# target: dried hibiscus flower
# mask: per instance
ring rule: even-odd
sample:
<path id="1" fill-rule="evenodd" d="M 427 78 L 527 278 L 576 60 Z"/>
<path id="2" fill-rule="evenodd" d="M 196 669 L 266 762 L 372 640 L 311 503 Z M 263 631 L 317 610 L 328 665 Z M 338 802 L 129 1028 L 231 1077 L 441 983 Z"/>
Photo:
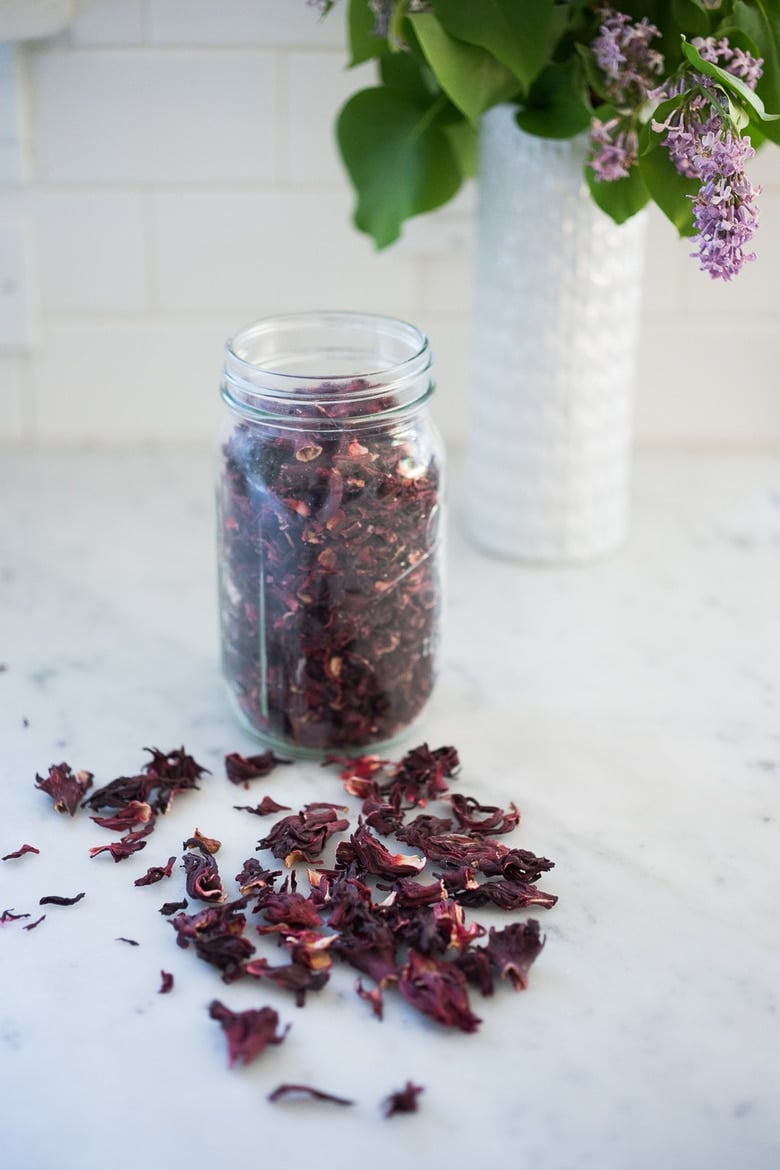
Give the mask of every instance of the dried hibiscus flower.
<path id="1" fill-rule="evenodd" d="M 85 795 L 92 785 L 93 774 L 87 771 L 80 771 L 74 774 L 67 763 L 49 766 L 48 776 L 44 778 L 36 774 L 36 787 L 52 797 L 56 812 L 74 815 Z"/>
<path id="2" fill-rule="evenodd" d="M 159 989 L 159 994 L 166 994 L 172 991 L 174 984 L 174 978 L 173 974 L 161 969 L 161 985 Z"/>
<path id="3" fill-rule="evenodd" d="M 116 863 L 126 859 L 146 847 L 147 841 L 143 839 L 122 839 L 122 840 L 95 847 L 89 848 L 89 855 L 93 858 L 105 852 L 109 852 Z"/>
<path id="4" fill-rule="evenodd" d="M 200 958 L 219 969 L 226 983 L 243 976 L 245 965 L 255 952 L 255 947 L 245 935 L 246 918 L 243 912 L 247 901 L 242 898 L 230 903 L 207 908 L 193 915 L 177 914 L 172 920 L 172 926 L 176 932 L 178 945 L 185 949 L 192 945 Z"/>
<path id="5" fill-rule="evenodd" d="M 466 978 L 460 969 L 452 963 L 429 956 L 423 956 L 412 949 L 408 962 L 402 971 L 398 986 L 400 993 L 413 1007 L 444 1025 L 458 1028 L 469 1033 L 476 1031 L 481 1021 L 471 1010 L 468 997 Z"/>
<path id="6" fill-rule="evenodd" d="M 219 902 L 225 900 L 225 893 L 217 864 L 212 853 L 197 839 L 192 838 L 183 845 L 190 850 L 184 855 L 183 862 L 186 873 L 186 889 L 189 897 L 208 902 Z"/>
<path id="7" fill-rule="evenodd" d="M 492 927 L 489 932 L 489 941 L 483 949 L 502 979 L 509 979 L 516 990 L 526 988 L 528 984 L 528 970 L 543 949 L 545 940 L 541 937 L 538 920 L 530 919 L 525 923 L 513 923 L 499 931 Z"/>
<path id="8" fill-rule="evenodd" d="M 227 1038 L 230 1067 L 239 1062 L 246 1065 L 255 1059 L 271 1044 L 279 1044 L 284 1040 L 289 1029 L 289 1024 L 282 1032 L 278 1032 L 279 1018 L 275 1009 L 267 1006 L 261 1008 L 234 1012 L 217 1000 L 213 1000 L 209 1008 L 209 1016 L 219 1022 Z"/>
<path id="9" fill-rule="evenodd" d="M 288 867 L 298 860 L 313 862 L 319 858 L 328 839 L 334 834 L 349 829 L 349 822 L 338 814 L 342 809 L 338 806 L 325 803 L 309 803 L 299 813 L 280 819 L 265 837 L 258 842 L 258 848 L 268 848 L 275 857 L 283 860 Z"/>

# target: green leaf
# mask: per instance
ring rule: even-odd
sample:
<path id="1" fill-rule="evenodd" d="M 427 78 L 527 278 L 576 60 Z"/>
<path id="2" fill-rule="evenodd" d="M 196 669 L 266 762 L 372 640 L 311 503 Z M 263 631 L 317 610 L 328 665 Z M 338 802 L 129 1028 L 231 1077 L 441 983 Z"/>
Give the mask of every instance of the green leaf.
<path id="1" fill-rule="evenodd" d="M 582 67 L 577 58 L 564 63 L 549 65 L 542 72 L 532 86 L 524 106 L 516 116 L 517 123 L 526 132 L 539 136 L 559 139 L 572 137 L 589 128 L 592 117 L 592 108 L 589 101 Z"/>
<path id="2" fill-rule="evenodd" d="M 372 11 L 367 0 L 349 0 L 348 19 L 348 30 L 350 57 L 349 66 L 355 66 L 380 55 L 387 50 L 386 40 L 376 34 L 376 16 Z"/>
<path id="3" fill-rule="evenodd" d="M 381 57 L 379 63 L 381 81 L 384 85 L 427 106 L 440 92 L 423 59 L 409 52 L 388 52 Z"/>
<path id="4" fill-rule="evenodd" d="M 535 0 L 531 3 L 513 0 L 449 0 L 434 0 L 434 12 L 442 26 L 452 37 L 487 50 L 502 63 L 519 79 L 525 92 L 547 62 L 555 39 L 554 0 Z"/>
<path id="5" fill-rule="evenodd" d="M 475 177 L 478 169 L 478 132 L 472 122 L 462 118 L 457 121 L 443 127 L 459 165 L 462 177 Z"/>
<path id="6" fill-rule="evenodd" d="M 763 101 L 744 81 L 718 66 L 703 59 L 697 50 L 683 36 L 682 45 L 682 50 L 685 57 L 696 70 L 715 80 L 728 92 L 734 93 L 763 121 L 775 121 L 780 119 L 780 113 L 768 113 L 765 109 Z"/>
<path id="7" fill-rule="evenodd" d="M 655 203 L 677 229 L 681 236 L 689 236 L 695 232 L 692 198 L 699 191 L 700 183 L 694 179 L 686 179 L 678 173 L 665 147 L 661 145 L 659 136 L 650 131 L 655 143 L 644 153 L 640 153 L 639 168 L 646 187 Z"/>
<path id="8" fill-rule="evenodd" d="M 756 90 L 770 109 L 780 111 L 780 10 L 776 2 L 768 3 L 764 0 L 749 3 L 744 0 L 735 0 L 731 16 L 717 30 L 717 35 L 729 35 L 732 29 L 739 29 L 752 41 L 764 62 L 763 75 Z M 780 142 L 780 124 L 762 126 L 764 134 L 775 142 Z"/>
<path id="9" fill-rule="evenodd" d="M 618 224 L 624 223 L 647 204 L 650 197 L 638 167 L 631 168 L 628 177 L 611 181 L 599 180 L 590 166 L 585 168 L 585 176 L 592 196 L 597 205 Z"/>
<path id="10" fill-rule="evenodd" d="M 471 120 L 476 122 L 487 109 L 513 96 L 519 89 L 518 79 L 505 66 L 486 50 L 451 37 L 442 27 L 433 13 L 417 13 L 408 17 L 408 22 L 413 29 L 424 55 L 441 87 L 457 107 Z"/>
<path id="11" fill-rule="evenodd" d="M 357 195 L 354 222 L 358 228 L 372 236 L 379 249 L 398 239 L 404 219 L 430 210 L 448 201 L 457 192 L 462 180 L 462 174 L 446 130 L 435 123 L 437 115 L 444 104 L 442 97 L 426 107 L 419 102 L 387 87 L 376 87 L 361 91 L 351 97 L 341 110 L 337 122 L 337 137 L 341 154 Z"/>

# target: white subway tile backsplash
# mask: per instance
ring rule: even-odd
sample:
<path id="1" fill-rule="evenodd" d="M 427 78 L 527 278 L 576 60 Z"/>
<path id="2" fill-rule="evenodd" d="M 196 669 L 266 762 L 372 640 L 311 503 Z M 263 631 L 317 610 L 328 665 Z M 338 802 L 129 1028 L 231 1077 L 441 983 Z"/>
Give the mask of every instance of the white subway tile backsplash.
<path id="1" fill-rule="evenodd" d="M 117 46 L 143 43 L 145 36 L 145 0 L 82 0 L 77 12 L 77 16 L 70 30 L 70 39 L 77 45 Z"/>
<path id="2" fill-rule="evenodd" d="M 339 46 L 345 43 L 346 2 L 340 3 L 328 19 L 320 19 L 318 11 L 305 0 L 148 0 L 152 42 L 181 45 L 203 44 L 216 45 Z"/>
<path id="3" fill-rule="evenodd" d="M 313 192 L 292 188 L 278 191 L 212 192 L 192 193 L 160 192 L 153 199 L 160 304 L 164 311 L 199 311 L 229 308 L 237 312 L 250 308 L 259 313 L 335 307 L 388 311 L 416 303 L 415 261 L 388 253 L 376 254 L 371 242 L 351 229 L 349 199 L 347 192 Z"/>
<path id="4" fill-rule="evenodd" d="M 375 83 L 374 65 L 370 62 L 350 70 L 346 68 L 346 58 L 330 54 L 293 52 L 286 55 L 287 102 L 289 121 L 289 132 L 286 139 L 287 174 L 291 182 L 303 186 L 313 186 L 345 181 L 346 172 L 339 157 L 335 129 L 339 110 L 350 95 Z"/>
<path id="5" fill-rule="evenodd" d="M 18 442 L 26 438 L 24 389 L 23 380 L 23 358 L 19 356 L 0 354 L 0 442 Z"/>
<path id="6" fill-rule="evenodd" d="M 127 311 L 140 313 L 145 307 L 145 260 L 142 194 L 101 191 L 43 190 L 32 193 L 30 204 L 37 249 L 39 294 L 43 311 L 103 314 Z"/>
<path id="7" fill-rule="evenodd" d="M 272 54 L 258 51 L 193 51 L 186 53 L 119 49 L 108 52 L 32 50 L 30 66 L 35 95 L 34 143 L 37 179 L 46 182 L 90 184 L 132 184 L 210 182 L 220 185 L 274 180 L 275 62 Z"/>
<path id="8" fill-rule="evenodd" d="M 219 386 L 224 341 L 232 327 L 229 321 L 217 315 L 205 320 L 183 322 L 160 320 L 103 323 L 51 320 L 42 346 L 31 361 L 31 379 L 36 405 L 38 438 L 45 442 L 134 444 L 159 441 L 207 443 L 214 438 L 220 409 Z M 74 408 L 73 390 L 78 387 L 78 409 Z"/>

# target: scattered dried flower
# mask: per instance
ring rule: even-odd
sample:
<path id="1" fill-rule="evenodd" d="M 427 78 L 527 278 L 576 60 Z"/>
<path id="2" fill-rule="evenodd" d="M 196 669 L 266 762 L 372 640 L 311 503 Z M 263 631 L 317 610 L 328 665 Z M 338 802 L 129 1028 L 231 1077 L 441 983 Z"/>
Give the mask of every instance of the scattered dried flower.
<path id="1" fill-rule="evenodd" d="M 289 1024 L 280 1034 L 277 1030 L 279 1023 L 278 1013 L 272 1008 L 267 1006 L 261 1008 L 234 1012 L 217 1000 L 213 1000 L 209 1008 L 209 1016 L 219 1022 L 227 1038 L 230 1067 L 239 1062 L 246 1065 L 258 1057 L 269 1045 L 282 1043 L 289 1029 Z"/>
<path id="2" fill-rule="evenodd" d="M 166 878 L 171 877 L 176 858 L 175 855 L 168 858 L 166 866 L 152 866 L 148 868 L 145 874 L 134 881 L 134 886 L 144 886 L 154 884 Z"/>
<path id="3" fill-rule="evenodd" d="M 274 752 L 269 750 L 263 753 L 248 757 L 236 752 L 225 755 L 225 764 L 226 774 L 231 783 L 248 787 L 248 781 L 269 775 L 279 764 L 290 764 L 292 761 L 278 757 Z"/>
<path id="4" fill-rule="evenodd" d="M 67 763 L 49 766 L 48 775 L 45 779 L 36 774 L 36 787 L 52 797 L 56 811 L 62 814 L 75 815 L 80 803 L 92 784 L 93 774 L 87 771 L 80 771 L 74 774 Z"/>
<path id="5" fill-rule="evenodd" d="M 174 978 L 173 974 L 161 969 L 161 985 L 159 989 L 159 994 L 165 994 L 170 993 L 174 985 Z"/>

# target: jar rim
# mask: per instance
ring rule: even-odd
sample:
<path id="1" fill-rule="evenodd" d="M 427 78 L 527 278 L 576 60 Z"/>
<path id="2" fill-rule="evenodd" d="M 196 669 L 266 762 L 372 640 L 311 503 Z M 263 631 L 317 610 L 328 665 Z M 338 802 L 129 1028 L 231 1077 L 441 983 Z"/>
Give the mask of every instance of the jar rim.
<path id="1" fill-rule="evenodd" d="M 407 321 L 386 315 L 343 310 L 293 312 L 262 317 L 238 329 L 225 343 L 222 396 L 240 409 L 262 410 L 264 400 L 278 403 L 319 402 L 324 404 L 348 401 L 360 402 L 390 395 L 400 395 L 398 404 L 408 406 L 431 393 L 430 378 L 425 377 L 433 362 L 427 334 Z"/>

